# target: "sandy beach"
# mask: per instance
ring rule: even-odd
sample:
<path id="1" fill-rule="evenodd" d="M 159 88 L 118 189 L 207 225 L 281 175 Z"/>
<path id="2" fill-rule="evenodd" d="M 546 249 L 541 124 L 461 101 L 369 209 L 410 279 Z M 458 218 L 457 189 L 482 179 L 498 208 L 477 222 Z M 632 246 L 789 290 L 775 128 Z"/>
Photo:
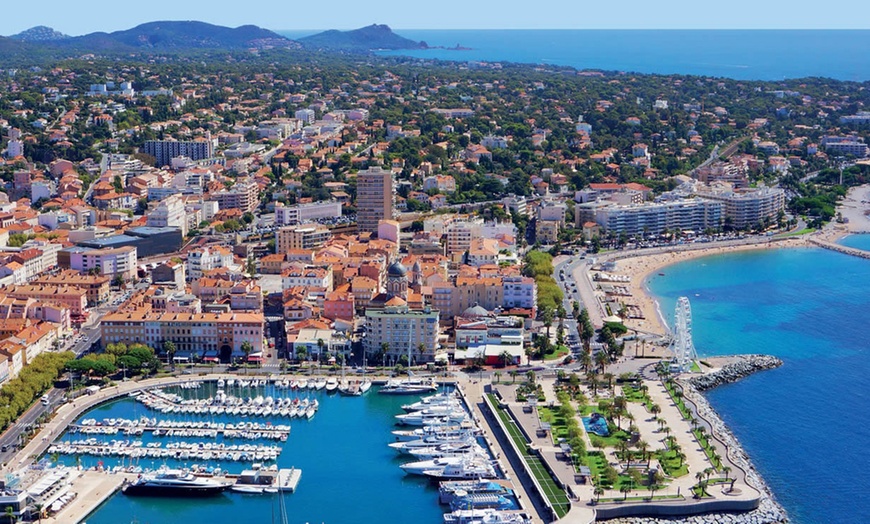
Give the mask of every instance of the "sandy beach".
<path id="1" fill-rule="evenodd" d="M 631 297 L 627 297 L 626 303 L 639 306 L 645 319 L 626 319 L 625 324 L 630 328 L 663 335 L 668 331 L 662 320 L 657 303 L 650 295 L 645 283 L 651 274 L 661 271 L 668 266 L 688 260 L 703 257 L 752 250 L 808 247 L 810 237 L 830 242 L 834 242 L 846 235 L 856 233 L 870 233 L 870 219 L 867 214 L 870 210 L 870 184 L 853 188 L 839 205 L 837 211 L 846 219 L 845 223 L 831 222 L 820 231 L 799 237 L 763 239 L 757 237 L 746 243 L 706 247 L 702 244 L 690 244 L 674 247 L 662 252 L 657 252 L 639 256 L 629 253 L 611 258 L 616 264 L 615 274 L 626 275 L 630 278 Z"/>

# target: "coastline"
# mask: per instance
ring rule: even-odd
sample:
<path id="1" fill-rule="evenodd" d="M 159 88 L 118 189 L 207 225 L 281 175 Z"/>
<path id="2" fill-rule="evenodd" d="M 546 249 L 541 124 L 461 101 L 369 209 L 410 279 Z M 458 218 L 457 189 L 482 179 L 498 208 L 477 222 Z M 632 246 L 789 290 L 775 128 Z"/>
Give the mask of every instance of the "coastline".
<path id="1" fill-rule="evenodd" d="M 834 243 L 846 236 L 853 234 L 870 233 L 870 184 L 853 187 L 837 207 L 837 211 L 845 219 L 844 223 L 832 222 L 819 231 L 799 236 L 785 237 L 786 236 L 753 239 L 745 243 L 713 246 L 691 244 L 638 254 L 631 252 L 619 253 L 609 257 L 605 256 L 601 259 L 616 262 L 616 269 L 612 272 L 628 276 L 631 294 L 628 298 L 639 306 L 645 319 L 625 319 L 625 325 L 631 329 L 662 335 L 668 333 L 668 327 L 658 303 L 649 290 L 647 283 L 650 276 L 674 264 L 703 257 L 754 250 L 813 247 L 812 240 Z"/>
<path id="2" fill-rule="evenodd" d="M 669 331 L 658 303 L 647 288 L 647 281 L 650 276 L 672 265 L 693 259 L 724 254 L 758 250 L 809 247 L 806 237 L 796 237 L 764 239 L 748 243 L 712 247 L 692 244 L 674 247 L 662 252 L 636 255 L 630 254 L 612 258 L 616 265 L 615 273 L 628 276 L 631 293 L 630 299 L 641 308 L 644 319 L 625 319 L 624 324 L 630 329 L 664 336 Z"/>

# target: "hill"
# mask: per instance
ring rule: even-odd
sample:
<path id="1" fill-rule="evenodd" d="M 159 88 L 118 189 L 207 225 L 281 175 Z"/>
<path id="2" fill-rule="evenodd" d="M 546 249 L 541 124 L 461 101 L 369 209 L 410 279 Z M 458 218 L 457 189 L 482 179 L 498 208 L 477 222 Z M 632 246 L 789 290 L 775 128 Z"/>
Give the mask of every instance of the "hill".
<path id="1" fill-rule="evenodd" d="M 97 49 L 106 49 L 115 44 L 120 48 L 171 50 L 207 49 L 224 49 L 228 50 L 254 48 L 277 47 L 298 47 L 298 44 L 271 31 L 251 25 L 229 28 L 196 21 L 159 21 L 142 24 L 131 29 L 109 33 L 94 33 L 73 39 L 74 46 L 79 49 L 86 49 L 92 46 Z"/>
<path id="2" fill-rule="evenodd" d="M 71 37 L 46 26 L 36 26 L 15 35 L 8 37 L 15 40 L 30 42 L 45 42 L 69 39 Z"/>
<path id="3" fill-rule="evenodd" d="M 424 42 L 417 42 L 400 36 L 393 32 L 389 26 L 376 24 L 354 30 L 348 31 L 331 30 L 298 39 L 305 47 L 352 52 L 367 52 L 375 50 L 386 50 L 427 49 L 428 45 Z"/>

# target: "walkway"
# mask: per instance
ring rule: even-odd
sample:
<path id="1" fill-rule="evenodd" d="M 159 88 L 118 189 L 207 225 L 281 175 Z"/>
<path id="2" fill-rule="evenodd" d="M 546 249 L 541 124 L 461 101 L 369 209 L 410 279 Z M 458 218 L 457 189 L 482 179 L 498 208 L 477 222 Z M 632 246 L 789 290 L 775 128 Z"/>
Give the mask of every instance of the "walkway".
<path id="1" fill-rule="evenodd" d="M 595 520 L 595 510 L 586 504 L 593 497 L 593 487 L 591 483 L 583 484 L 578 484 L 575 479 L 575 470 L 572 464 L 563 458 L 561 449 L 553 443 L 549 433 L 539 432 L 540 422 L 536 410 L 526 412 L 523 408 L 524 404 L 516 401 L 515 386 L 506 384 L 497 384 L 492 387 L 496 390 L 512 416 L 518 423 L 533 449 L 538 450 L 541 458 L 555 475 L 561 485 L 566 487 L 571 503 L 571 507 L 568 513 L 557 522 L 587 524 Z M 545 391 L 549 388 L 545 386 Z"/>

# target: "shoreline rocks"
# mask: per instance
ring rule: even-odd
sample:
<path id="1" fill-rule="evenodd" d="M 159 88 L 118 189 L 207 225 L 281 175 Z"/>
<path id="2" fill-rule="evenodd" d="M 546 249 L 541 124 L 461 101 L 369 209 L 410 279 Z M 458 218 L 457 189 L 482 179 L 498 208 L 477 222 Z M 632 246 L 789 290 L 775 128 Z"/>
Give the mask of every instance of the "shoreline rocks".
<path id="1" fill-rule="evenodd" d="M 752 354 L 750 355 L 738 355 L 734 357 L 737 361 L 727 364 L 717 371 L 692 378 L 688 381 L 697 391 L 706 391 L 722 385 L 735 382 L 758 371 L 777 368 L 783 364 L 782 360 L 774 356 L 764 355 Z"/>

